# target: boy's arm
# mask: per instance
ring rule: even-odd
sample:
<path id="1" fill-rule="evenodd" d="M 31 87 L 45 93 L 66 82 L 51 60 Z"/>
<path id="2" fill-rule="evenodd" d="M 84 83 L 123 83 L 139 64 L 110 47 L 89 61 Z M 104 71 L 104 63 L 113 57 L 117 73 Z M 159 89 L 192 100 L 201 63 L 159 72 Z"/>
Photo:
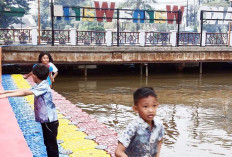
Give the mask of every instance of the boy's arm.
<path id="1" fill-rule="evenodd" d="M 160 157 L 160 153 L 162 144 L 163 143 L 163 139 L 162 139 L 158 142 L 157 151 L 156 157 Z"/>
<path id="2" fill-rule="evenodd" d="M 32 75 L 33 74 L 32 71 L 31 72 L 27 74 L 24 76 L 22 77 L 25 79 L 26 79 Z"/>
<path id="3" fill-rule="evenodd" d="M 118 147 L 117 145 L 116 152 L 115 153 L 116 157 L 128 157 L 125 153 L 126 147 L 120 142 L 118 142 Z"/>
<path id="4" fill-rule="evenodd" d="M 0 98 L 15 97 L 24 96 L 31 95 L 34 93 L 29 89 L 25 89 L 23 90 L 8 91 L 5 91 L 5 93 L 0 95 Z"/>
<path id="5" fill-rule="evenodd" d="M 16 90 L 10 90 L 4 91 L 0 91 L 0 94 L 12 93 L 23 90 L 25 89 L 18 89 Z"/>

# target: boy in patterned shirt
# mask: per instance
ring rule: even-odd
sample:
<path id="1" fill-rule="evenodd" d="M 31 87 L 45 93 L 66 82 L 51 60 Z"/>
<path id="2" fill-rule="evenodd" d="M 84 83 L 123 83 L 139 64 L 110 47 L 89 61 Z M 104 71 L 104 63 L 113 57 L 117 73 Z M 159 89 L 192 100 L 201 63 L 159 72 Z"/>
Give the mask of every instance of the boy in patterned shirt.
<path id="1" fill-rule="evenodd" d="M 2 91 L 0 97 L 1 98 L 20 96 L 25 96 L 34 94 L 34 105 L 35 119 L 36 121 L 41 123 L 42 129 L 43 131 L 44 141 L 46 148 L 48 157 L 57 157 L 60 155 L 59 154 L 56 136 L 57 137 L 58 128 L 59 124 L 57 115 L 55 105 L 52 100 L 52 96 L 51 89 L 48 83 L 47 79 L 49 72 L 49 70 L 47 66 L 42 64 L 39 64 L 33 68 L 33 81 L 38 85 L 36 85 L 30 89 L 22 89 L 10 91 Z"/>
<path id="2" fill-rule="evenodd" d="M 164 134 L 164 128 L 162 122 L 155 118 L 156 112 L 159 105 L 157 101 L 157 96 L 153 88 L 147 87 L 143 87 L 136 90 L 133 95 L 134 99 L 134 103 L 133 110 L 140 115 L 130 123 L 119 138 L 118 146 L 115 153 L 116 157 L 159 157 Z"/>

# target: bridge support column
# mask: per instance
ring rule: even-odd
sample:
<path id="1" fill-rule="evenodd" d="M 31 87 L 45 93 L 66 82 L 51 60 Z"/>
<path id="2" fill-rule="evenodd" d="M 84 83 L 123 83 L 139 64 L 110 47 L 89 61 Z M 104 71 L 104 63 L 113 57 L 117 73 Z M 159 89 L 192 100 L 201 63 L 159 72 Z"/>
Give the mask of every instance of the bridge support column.
<path id="1" fill-rule="evenodd" d="M 84 65 L 84 76 L 87 77 L 87 65 Z"/>
<path id="2" fill-rule="evenodd" d="M 179 72 L 183 72 L 185 64 L 186 63 L 177 63 L 176 68 L 177 71 Z"/>
<path id="3" fill-rule="evenodd" d="M 146 66 L 146 77 L 148 77 L 148 72 L 149 74 L 148 69 L 148 64 L 147 63 L 143 64 Z"/>
<path id="4" fill-rule="evenodd" d="M 141 62 L 140 67 L 140 74 L 142 78 L 143 75 L 143 64 Z"/>
<path id="5" fill-rule="evenodd" d="M 202 74 L 202 62 L 198 63 L 200 64 L 200 74 Z"/>
<path id="6" fill-rule="evenodd" d="M 70 28 L 70 39 L 71 45 L 75 46 L 76 44 L 76 33 L 77 35 L 76 30 L 77 32 L 76 28 Z"/>
<path id="7" fill-rule="evenodd" d="M 146 86 L 148 86 L 148 77 L 146 77 Z"/>

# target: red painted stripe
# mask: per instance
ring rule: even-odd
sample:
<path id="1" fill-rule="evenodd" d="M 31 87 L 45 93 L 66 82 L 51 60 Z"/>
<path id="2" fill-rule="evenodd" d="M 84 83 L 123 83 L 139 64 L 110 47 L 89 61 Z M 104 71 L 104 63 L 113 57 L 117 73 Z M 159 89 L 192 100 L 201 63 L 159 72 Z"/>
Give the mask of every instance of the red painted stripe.
<path id="1" fill-rule="evenodd" d="M 3 98 L 5 99 L 0 99 L 0 157 L 31 157 L 33 156 L 23 136 L 23 134 L 18 124 L 13 111 L 8 100 L 9 99 Z M 2 85 L 0 83 L 0 91 L 3 91 Z"/>

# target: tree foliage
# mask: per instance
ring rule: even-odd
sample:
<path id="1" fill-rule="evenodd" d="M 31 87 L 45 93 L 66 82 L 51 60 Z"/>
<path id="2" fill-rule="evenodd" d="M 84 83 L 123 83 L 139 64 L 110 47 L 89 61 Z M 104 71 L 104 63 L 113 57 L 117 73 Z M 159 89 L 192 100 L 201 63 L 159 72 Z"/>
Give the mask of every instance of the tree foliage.
<path id="1" fill-rule="evenodd" d="M 51 27 L 50 6 L 48 0 L 41 0 L 41 28 L 44 29 L 47 27 Z M 75 21 L 75 18 L 69 18 L 71 19 L 67 21 L 62 18 L 62 20 L 58 21 L 55 18 L 54 23 L 54 28 L 57 29 L 64 29 L 70 27 L 77 27 L 77 23 L 79 22 Z M 54 5 L 70 6 L 81 6 L 88 2 L 84 1 L 86 0 L 56 0 L 54 3 Z"/>
<path id="2" fill-rule="evenodd" d="M 26 13 L 29 11 L 29 5 L 28 0 L 0 0 L 0 10 L 4 10 L 5 7 L 12 7 L 10 6 L 18 7 L 16 6 L 24 8 Z M 21 22 L 19 17 L 3 16 L 3 12 L 0 12 L 0 28 L 6 28 L 10 26 L 8 25 L 15 23 L 19 23 Z"/>

